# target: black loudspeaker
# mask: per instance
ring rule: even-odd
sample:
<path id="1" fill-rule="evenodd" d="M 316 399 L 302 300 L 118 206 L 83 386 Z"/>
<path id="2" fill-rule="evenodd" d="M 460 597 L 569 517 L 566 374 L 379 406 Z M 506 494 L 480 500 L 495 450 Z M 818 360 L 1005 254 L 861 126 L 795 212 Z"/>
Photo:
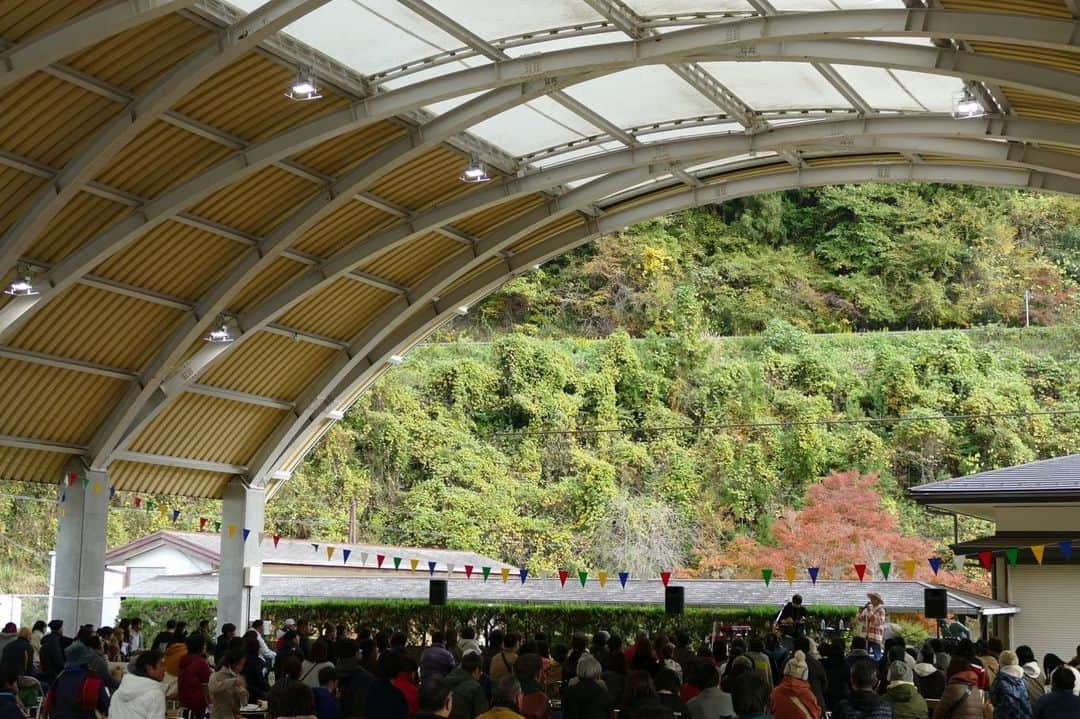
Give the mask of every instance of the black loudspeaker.
<path id="1" fill-rule="evenodd" d="M 947 618 L 947 590 L 939 588 L 924 588 L 924 614 L 927 619 L 943 619 Z"/>
<path id="2" fill-rule="evenodd" d="M 685 595 L 683 586 L 669 586 L 665 588 L 665 612 L 669 615 L 682 615 L 684 612 Z"/>
<path id="3" fill-rule="evenodd" d="M 447 589 L 448 587 L 447 580 L 438 580 L 434 579 L 429 581 L 429 605 L 436 606 L 445 606 L 447 603 Z"/>

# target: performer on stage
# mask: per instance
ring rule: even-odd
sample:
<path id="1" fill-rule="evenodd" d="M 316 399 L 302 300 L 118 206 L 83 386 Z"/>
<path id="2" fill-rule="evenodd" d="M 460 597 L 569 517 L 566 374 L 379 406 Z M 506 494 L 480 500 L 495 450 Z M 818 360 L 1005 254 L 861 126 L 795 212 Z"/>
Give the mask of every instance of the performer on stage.
<path id="1" fill-rule="evenodd" d="M 803 605 L 801 595 L 795 594 L 792 598 L 781 610 L 777 616 L 775 623 L 780 632 L 786 635 L 797 637 L 805 636 L 809 616 L 808 611 Z"/>
<path id="2" fill-rule="evenodd" d="M 883 653 L 883 645 L 885 629 L 888 622 L 888 616 L 881 596 L 875 592 L 871 592 L 867 595 L 870 600 L 859 611 L 856 617 L 856 622 L 862 622 L 864 634 L 867 641 L 867 651 L 874 660 L 879 662 Z"/>

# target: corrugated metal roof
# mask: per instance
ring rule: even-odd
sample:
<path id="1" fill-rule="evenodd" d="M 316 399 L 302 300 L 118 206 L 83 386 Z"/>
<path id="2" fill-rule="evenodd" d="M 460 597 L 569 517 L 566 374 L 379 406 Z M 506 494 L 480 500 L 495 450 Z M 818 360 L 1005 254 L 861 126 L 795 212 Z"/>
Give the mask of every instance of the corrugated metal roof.
<path id="1" fill-rule="evenodd" d="M 908 491 L 919 503 L 930 503 L 946 501 L 953 503 L 963 502 L 982 503 L 998 501 L 1005 502 L 1038 497 L 1051 501 L 1080 500 L 1080 455 L 1069 455 L 970 475 L 913 487 Z"/>

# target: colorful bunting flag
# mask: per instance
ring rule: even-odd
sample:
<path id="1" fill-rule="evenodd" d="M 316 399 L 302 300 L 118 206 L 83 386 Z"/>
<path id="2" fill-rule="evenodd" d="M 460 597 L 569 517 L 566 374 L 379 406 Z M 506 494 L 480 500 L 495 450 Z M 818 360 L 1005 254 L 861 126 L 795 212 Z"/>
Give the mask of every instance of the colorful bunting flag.
<path id="1" fill-rule="evenodd" d="M 958 570 L 963 570 L 965 565 L 966 559 L 966 555 L 959 554 L 955 554 L 953 558 L 954 567 Z"/>
<path id="2" fill-rule="evenodd" d="M 1059 548 L 1061 553 L 1063 557 L 1066 561 L 1071 561 L 1071 556 L 1072 552 L 1073 544 L 1072 540 L 1067 540 L 1059 543 Z"/>
<path id="3" fill-rule="evenodd" d="M 597 575 L 597 580 L 601 588 L 604 588 L 609 574 L 605 571 L 599 571 Z"/>
<path id="4" fill-rule="evenodd" d="M 71 472 L 67 474 L 67 482 L 68 486 L 74 486 L 78 480 L 78 476 L 76 472 Z"/>
<path id="5" fill-rule="evenodd" d="M 860 582 L 864 581 L 867 565 L 865 564 L 855 564 L 854 568 Z"/>
<path id="6" fill-rule="evenodd" d="M 80 479 L 80 480 L 82 487 L 85 490 L 89 484 L 89 479 L 85 477 L 84 477 Z"/>
<path id="7" fill-rule="evenodd" d="M 1012 547 L 1014 548 L 1007 548 L 1005 551 L 1005 555 L 1007 559 L 1009 565 L 1014 566 L 1017 564 L 1019 552 L 1018 548 Z"/>
<path id="8" fill-rule="evenodd" d="M 94 495 L 100 494 L 102 487 L 101 482 L 95 482 L 93 485 L 92 491 Z"/>
<path id="9" fill-rule="evenodd" d="M 878 565 L 884 579 L 888 581 L 892 565 L 892 562 L 882 562 Z"/>
<path id="10" fill-rule="evenodd" d="M 227 528 L 228 535 L 230 538 L 234 537 L 236 532 L 237 528 L 235 524 L 229 524 Z"/>
<path id="11" fill-rule="evenodd" d="M 558 569 L 558 575 L 561 586 L 565 587 L 566 582 L 569 575 L 568 570 Z"/>
<path id="12" fill-rule="evenodd" d="M 159 507 L 159 516 L 164 519 L 167 515 L 168 511 L 168 507 L 162 503 Z"/>
<path id="13" fill-rule="evenodd" d="M 352 549 L 345 548 L 342 553 L 343 555 L 343 564 L 347 563 L 352 552 Z"/>
<path id="14" fill-rule="evenodd" d="M 1044 543 L 1040 545 L 1035 545 L 1030 548 L 1033 555 L 1037 563 L 1040 565 L 1042 564 L 1046 546 Z"/>
<path id="15" fill-rule="evenodd" d="M 467 564 L 463 566 L 464 568 L 467 579 L 470 579 L 474 569 L 473 565 Z"/>
<path id="16" fill-rule="evenodd" d="M 789 584 L 792 585 L 794 581 L 796 573 L 795 567 L 791 566 L 787 566 L 784 570 L 785 577 Z"/>
<path id="17" fill-rule="evenodd" d="M 266 536 L 265 532 L 260 531 L 258 534 L 258 542 L 260 546 L 261 548 L 261 546 L 264 541 Z"/>
<path id="18" fill-rule="evenodd" d="M 908 559 L 903 561 L 902 569 L 904 576 L 907 580 L 913 580 L 916 569 L 916 560 L 912 559 Z"/>
<path id="19" fill-rule="evenodd" d="M 582 587 L 586 586 L 588 574 L 586 571 L 579 571 L 578 575 Z"/>
<path id="20" fill-rule="evenodd" d="M 428 561 L 428 565 L 429 573 L 430 576 L 433 576 L 435 571 L 436 563 L 435 561 Z"/>
<path id="21" fill-rule="evenodd" d="M 376 556 L 377 568 L 381 569 L 385 560 L 385 555 L 377 554 Z"/>
<path id="22" fill-rule="evenodd" d="M 145 504 L 145 508 L 147 512 L 151 512 L 156 507 L 155 503 L 151 500 L 147 500 Z"/>
<path id="23" fill-rule="evenodd" d="M 134 506 L 136 509 L 140 508 L 142 503 L 142 499 L 140 497 L 136 496 L 133 501 Z"/>
<path id="24" fill-rule="evenodd" d="M 367 565 L 366 564 L 369 554 L 368 552 L 361 552 L 360 555 L 360 562 L 361 566 Z"/>
<path id="25" fill-rule="evenodd" d="M 205 527 L 209 520 L 205 517 L 199 517 L 199 530 L 200 532 L 204 531 Z"/>
<path id="26" fill-rule="evenodd" d="M 61 517 L 65 517 L 66 515 L 66 508 L 62 506 L 59 510 L 59 516 Z"/>
<path id="27" fill-rule="evenodd" d="M 510 570 L 508 567 L 503 567 L 500 571 L 502 579 L 504 583 L 508 581 L 509 574 Z"/>
<path id="28" fill-rule="evenodd" d="M 629 572 L 622 571 L 618 573 L 619 580 L 621 585 L 624 590 L 630 575 Z"/>
<path id="29" fill-rule="evenodd" d="M 527 568 L 522 567 L 519 571 L 520 578 L 521 584 L 525 583 L 527 578 L 528 572 Z"/>
<path id="30" fill-rule="evenodd" d="M 992 563 L 992 551 L 983 551 L 978 554 L 980 563 L 984 570 L 990 570 Z"/>
<path id="31" fill-rule="evenodd" d="M 935 556 L 928 559 L 929 566 L 930 566 L 935 576 L 937 576 L 939 572 L 942 565 L 942 560 L 938 557 Z"/>
<path id="32" fill-rule="evenodd" d="M 180 517 L 181 511 L 175 508 L 172 512 L 171 518 L 173 523 L 176 523 Z"/>
<path id="33" fill-rule="evenodd" d="M 65 504 L 66 500 L 66 491 L 61 494 L 60 502 Z"/>
<path id="34" fill-rule="evenodd" d="M 109 499 L 111 500 L 115 497 L 116 491 L 117 491 L 115 487 L 110 487 L 109 490 Z"/>
<path id="35" fill-rule="evenodd" d="M 220 521 L 214 521 L 215 532 L 219 534 L 222 526 L 222 522 Z"/>
<path id="36" fill-rule="evenodd" d="M 669 584 L 671 576 L 671 571 L 663 571 L 659 573 L 664 586 L 667 587 Z"/>
<path id="37" fill-rule="evenodd" d="M 452 563 L 447 563 L 447 575 L 451 577 L 456 568 L 456 564 Z"/>
<path id="38" fill-rule="evenodd" d="M 247 541 L 248 537 L 250 536 L 251 530 L 245 527 L 242 531 L 243 537 L 243 541 Z"/>
<path id="39" fill-rule="evenodd" d="M 316 543 L 312 543 L 311 546 L 312 546 L 314 551 L 317 553 L 320 547 L 320 544 Z"/>
<path id="40" fill-rule="evenodd" d="M 393 561 L 394 569 L 396 570 L 400 569 L 401 564 L 402 562 L 402 558 L 400 557 L 393 557 Z"/>
<path id="41" fill-rule="evenodd" d="M 818 578 L 819 572 L 819 567 L 809 567 L 807 571 L 811 579 L 813 585 L 815 585 Z"/>
<path id="42" fill-rule="evenodd" d="M 773 576 L 773 572 L 772 568 L 762 569 L 762 577 L 767 587 L 768 587 L 770 583 Z"/>
<path id="43" fill-rule="evenodd" d="M 488 581 L 489 576 L 491 572 L 491 567 L 485 566 L 481 568 L 483 580 L 484 582 Z"/>
<path id="44" fill-rule="evenodd" d="M 416 569 L 419 563 L 418 559 L 413 558 L 409 560 L 410 568 L 410 572 L 415 574 Z"/>
<path id="45" fill-rule="evenodd" d="M 336 548 L 332 546 L 327 546 L 326 548 L 326 552 L 328 561 L 331 560 Z"/>
<path id="46" fill-rule="evenodd" d="M 273 540 L 274 547 L 277 548 L 280 540 L 281 539 L 281 535 L 275 533 L 272 538 Z"/>

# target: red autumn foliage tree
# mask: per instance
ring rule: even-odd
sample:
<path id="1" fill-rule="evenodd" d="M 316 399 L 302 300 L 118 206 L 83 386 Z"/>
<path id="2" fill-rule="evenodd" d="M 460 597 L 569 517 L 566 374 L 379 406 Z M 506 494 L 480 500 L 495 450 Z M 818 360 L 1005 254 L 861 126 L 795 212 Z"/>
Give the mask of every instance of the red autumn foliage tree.
<path id="1" fill-rule="evenodd" d="M 892 562 L 890 578 L 903 578 L 904 561 L 915 560 L 915 579 L 935 582 L 976 591 L 987 589 L 984 585 L 943 567 L 935 578 L 927 559 L 938 554 L 938 548 L 929 540 L 902 534 L 896 515 L 884 503 L 877 487 L 877 476 L 850 471 L 831 475 L 807 489 L 803 509 L 788 508 L 772 526 L 772 545 L 742 535 L 727 545 L 722 555 L 709 558 L 702 566 L 703 573 L 726 572 L 738 577 L 760 578 L 762 568 L 773 568 L 776 578 L 782 578 L 785 567 L 796 567 L 797 579 L 806 580 L 808 567 L 819 567 L 821 579 L 857 579 L 854 564 L 867 564 L 866 578 L 880 578 L 879 562 Z"/>

